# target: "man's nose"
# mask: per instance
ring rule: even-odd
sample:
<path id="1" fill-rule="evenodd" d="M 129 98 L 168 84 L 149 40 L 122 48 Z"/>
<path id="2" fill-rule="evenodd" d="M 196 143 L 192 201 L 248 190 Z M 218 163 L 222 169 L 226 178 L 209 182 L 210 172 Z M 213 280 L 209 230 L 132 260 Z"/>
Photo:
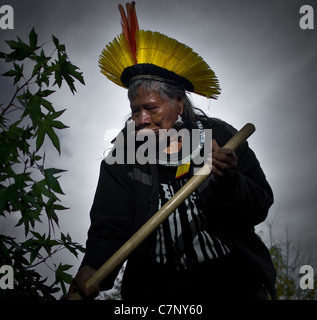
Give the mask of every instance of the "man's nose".
<path id="1" fill-rule="evenodd" d="M 151 119 L 150 115 L 145 111 L 147 110 L 141 110 L 139 114 L 139 115 L 138 119 L 139 125 L 145 125 L 150 124 L 151 120 Z"/>

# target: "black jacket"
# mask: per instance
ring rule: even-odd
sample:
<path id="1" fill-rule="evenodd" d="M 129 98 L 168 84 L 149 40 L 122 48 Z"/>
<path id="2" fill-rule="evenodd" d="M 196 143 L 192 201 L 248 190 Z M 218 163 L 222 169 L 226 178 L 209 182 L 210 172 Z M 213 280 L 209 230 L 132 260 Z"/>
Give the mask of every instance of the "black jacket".
<path id="1" fill-rule="evenodd" d="M 223 240 L 244 258 L 248 260 L 259 275 L 273 299 L 276 298 L 275 283 L 276 273 L 268 249 L 254 231 L 254 226 L 264 221 L 273 202 L 273 194 L 257 159 L 255 155 L 245 141 L 236 152 L 239 159 L 237 169 L 234 173 L 234 184 L 231 180 L 215 186 L 213 180 L 208 178 L 198 189 L 206 213 L 207 231 Z M 97 269 L 117 251 L 158 209 L 158 183 L 156 166 L 149 164 L 142 165 L 136 164 L 114 164 L 110 165 L 102 160 L 99 180 L 92 208 L 90 213 L 91 221 L 86 247 L 86 251 L 82 265 L 89 265 Z M 149 236 L 129 257 L 123 281 L 123 287 L 128 286 L 131 279 L 137 277 L 142 277 L 143 271 L 150 267 L 149 252 L 153 239 Z M 221 120 L 214 119 L 202 120 L 204 128 L 211 128 L 213 136 L 221 147 L 237 132 L 234 128 Z M 106 290 L 111 288 L 120 266 L 104 282 L 102 288 Z"/>

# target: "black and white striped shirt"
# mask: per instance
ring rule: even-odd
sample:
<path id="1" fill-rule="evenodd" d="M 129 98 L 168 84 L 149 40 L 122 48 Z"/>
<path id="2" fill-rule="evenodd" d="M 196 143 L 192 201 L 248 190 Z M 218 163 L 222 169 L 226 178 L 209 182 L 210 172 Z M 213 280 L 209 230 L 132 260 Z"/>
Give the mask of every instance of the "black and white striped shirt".
<path id="1" fill-rule="evenodd" d="M 169 264 L 175 266 L 177 269 L 188 268 L 201 262 L 221 257 L 226 255 L 230 252 L 229 248 L 216 237 L 209 234 L 206 230 L 205 215 L 199 207 L 199 194 L 194 192 L 178 207 L 156 231 L 156 242 L 155 253 L 157 262 L 163 264 Z M 159 207 L 163 206 L 189 179 L 187 175 L 175 180 L 176 167 L 167 167 L 158 165 L 159 182 L 160 186 L 159 195 Z"/>

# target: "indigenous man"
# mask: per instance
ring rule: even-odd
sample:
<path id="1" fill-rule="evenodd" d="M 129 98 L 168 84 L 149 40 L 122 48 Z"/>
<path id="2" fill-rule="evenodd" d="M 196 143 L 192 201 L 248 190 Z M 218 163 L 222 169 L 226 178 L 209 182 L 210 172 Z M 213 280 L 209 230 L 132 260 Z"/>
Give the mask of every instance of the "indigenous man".
<path id="1" fill-rule="evenodd" d="M 70 288 L 70 293 L 78 291 L 84 298 L 97 295 L 99 291 L 111 288 L 120 266 L 101 284 L 86 289 L 84 283 L 108 259 L 195 174 L 195 170 L 200 166 L 195 159 L 210 148 L 208 159 L 212 164 L 212 174 L 129 256 L 123 279 L 121 292 L 123 299 L 136 300 L 178 299 L 182 301 L 205 299 L 242 299 L 247 300 L 276 298 L 275 285 L 275 271 L 268 249 L 254 232 L 254 226 L 265 220 L 273 200 L 273 194 L 257 159 L 246 141 L 235 151 L 221 147 L 237 132 L 232 126 L 218 119 L 210 118 L 198 109 L 194 108 L 186 93 L 188 91 L 216 99 L 220 92 L 218 81 L 214 73 L 204 61 L 188 47 L 159 33 L 139 30 L 133 3 L 127 5 L 128 17 L 126 17 L 123 8 L 119 6 L 122 17 L 123 33 L 105 48 L 100 59 L 101 70 L 110 80 L 128 89 L 131 111 L 131 117 L 120 134 L 124 139 L 115 138 L 113 151 L 101 164 L 99 180 L 91 212 L 91 224 L 88 234 L 87 249 L 80 268 Z M 155 136 L 154 162 L 140 163 L 137 156 L 134 163 L 127 161 L 131 133 L 128 128 L 132 120 L 135 130 L 132 137 L 136 149 L 142 144 L 138 136 Z M 160 142 L 172 128 L 177 133 L 185 129 L 192 138 L 194 130 L 199 131 L 199 139 L 186 139 L 180 133 L 168 138 L 167 148 L 160 148 Z M 113 161 L 122 150 L 125 154 L 123 162 L 117 163 Z M 212 141 L 207 140 L 206 130 L 212 130 Z"/>

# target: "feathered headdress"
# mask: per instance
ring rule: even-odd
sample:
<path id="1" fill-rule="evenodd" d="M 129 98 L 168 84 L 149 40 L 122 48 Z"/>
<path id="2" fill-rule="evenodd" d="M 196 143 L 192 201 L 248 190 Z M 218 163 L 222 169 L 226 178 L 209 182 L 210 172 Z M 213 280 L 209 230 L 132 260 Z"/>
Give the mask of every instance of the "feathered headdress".
<path id="1" fill-rule="evenodd" d="M 214 99 L 220 94 L 220 89 L 217 77 L 204 60 L 188 46 L 157 32 L 139 30 L 135 7 L 135 1 L 126 4 L 127 15 L 120 4 L 119 9 L 121 16 L 122 33 L 104 48 L 100 56 L 99 65 L 103 74 L 109 79 L 118 85 L 123 87 L 128 88 L 131 82 L 137 79 L 151 79 L 183 85 L 185 90 Z"/>

